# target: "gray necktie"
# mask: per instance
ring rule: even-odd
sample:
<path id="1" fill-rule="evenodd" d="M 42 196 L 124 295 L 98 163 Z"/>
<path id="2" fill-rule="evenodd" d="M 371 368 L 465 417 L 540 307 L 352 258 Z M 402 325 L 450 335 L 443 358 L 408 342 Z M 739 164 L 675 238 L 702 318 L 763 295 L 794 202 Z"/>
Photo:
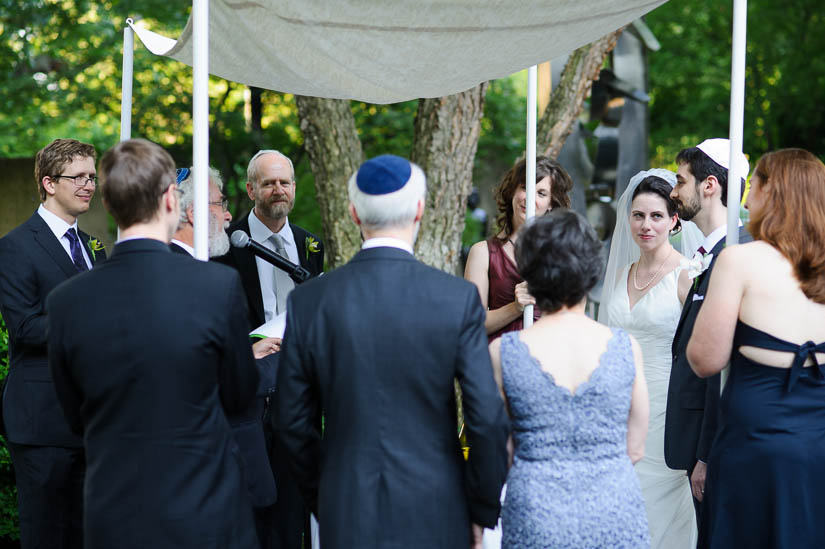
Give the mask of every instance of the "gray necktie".
<path id="1" fill-rule="evenodd" d="M 280 314 L 286 310 L 287 302 L 287 297 L 289 293 L 294 287 L 294 282 L 285 271 L 275 267 L 275 276 L 274 280 L 276 300 L 276 313 Z M 284 239 L 280 235 L 273 233 L 270 237 L 270 241 L 274 244 L 276 253 L 280 255 L 285 259 L 289 260 L 285 247 Z"/>

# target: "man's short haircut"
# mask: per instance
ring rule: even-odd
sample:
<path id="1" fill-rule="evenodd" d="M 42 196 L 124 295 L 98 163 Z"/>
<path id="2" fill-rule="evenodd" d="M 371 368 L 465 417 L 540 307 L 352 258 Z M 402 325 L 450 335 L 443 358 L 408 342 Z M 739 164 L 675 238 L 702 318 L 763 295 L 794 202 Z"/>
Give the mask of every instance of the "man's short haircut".
<path id="1" fill-rule="evenodd" d="M 257 166 L 257 159 L 266 154 L 275 154 L 285 159 L 288 163 L 290 167 L 292 181 L 295 181 L 295 175 L 293 163 L 289 157 L 277 150 L 260 150 L 252 157 L 248 165 L 247 172 L 247 180 L 254 185 L 257 186 L 259 180 L 259 176 Z"/>
<path id="2" fill-rule="evenodd" d="M 543 313 L 550 313 L 560 310 L 563 306 L 572 307 L 581 302 L 602 276 L 603 271 L 602 244 L 586 219 L 575 211 L 561 208 L 553 210 L 542 216 L 533 218 L 522 227 L 514 250 L 519 272 L 527 282 L 529 292 L 536 300 L 536 304 Z"/>
<path id="3" fill-rule="evenodd" d="M 723 206 L 727 206 L 728 170 L 713 160 L 698 147 L 691 147 L 681 150 L 678 154 L 676 158 L 677 165 L 686 164 L 695 178 L 697 185 L 713 174 L 720 184 L 721 190 L 721 199 Z M 740 197 L 744 191 L 745 185 L 744 177 L 741 181 Z"/>
<path id="4" fill-rule="evenodd" d="M 422 169 L 414 163 L 410 162 L 411 169 L 410 178 L 405 185 L 398 190 L 390 193 L 378 195 L 371 195 L 359 190 L 357 183 L 357 172 L 351 176 L 348 182 L 348 190 L 349 198 L 363 227 L 369 230 L 406 226 L 414 221 L 417 210 L 418 201 L 426 196 L 426 177 Z"/>
<path id="5" fill-rule="evenodd" d="M 154 219 L 159 209 L 161 196 L 170 186 L 175 184 L 175 164 L 171 156 L 159 145 L 143 139 L 130 139 L 119 143 L 110 149 L 103 155 L 100 165 L 100 173 L 102 197 L 106 207 L 120 228 L 124 228 Z"/>
<path id="6" fill-rule="evenodd" d="M 180 224 L 188 223 L 187 210 L 193 206 L 194 198 L 194 167 L 190 167 L 188 171 L 188 175 L 178 184 L 178 188 L 181 192 L 180 201 Z M 224 185 L 221 174 L 217 169 L 209 166 L 209 182 L 214 182 L 222 192 Z"/>
<path id="7" fill-rule="evenodd" d="M 72 139 L 56 139 L 39 151 L 36 156 L 35 161 L 34 175 L 36 182 L 41 202 L 46 200 L 46 192 L 42 182 L 44 177 L 49 176 L 59 175 L 67 165 L 76 159 L 91 158 L 96 161 L 96 151 L 92 145 Z"/>

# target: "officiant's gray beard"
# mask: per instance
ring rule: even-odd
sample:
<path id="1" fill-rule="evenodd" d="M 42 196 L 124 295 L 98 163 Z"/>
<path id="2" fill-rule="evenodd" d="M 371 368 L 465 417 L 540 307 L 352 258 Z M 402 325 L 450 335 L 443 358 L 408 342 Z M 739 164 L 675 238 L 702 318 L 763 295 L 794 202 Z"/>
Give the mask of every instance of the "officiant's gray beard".
<path id="1" fill-rule="evenodd" d="M 415 223 L 415 225 L 414 230 L 412 238 L 412 246 L 414 249 L 415 243 L 416 243 L 420 228 L 420 221 L 419 221 Z"/>
<path id="2" fill-rule="evenodd" d="M 229 237 L 225 230 L 229 225 L 228 221 L 221 223 L 220 219 L 210 216 L 209 228 L 208 251 L 209 258 L 225 255 L 230 250 L 230 242 Z"/>

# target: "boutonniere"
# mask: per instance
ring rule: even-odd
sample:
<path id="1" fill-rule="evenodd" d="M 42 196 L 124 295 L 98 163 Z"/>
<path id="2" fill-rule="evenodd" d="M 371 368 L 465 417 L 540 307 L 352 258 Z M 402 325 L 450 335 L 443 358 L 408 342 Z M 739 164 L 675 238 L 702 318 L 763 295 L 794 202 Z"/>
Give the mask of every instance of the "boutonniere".
<path id="1" fill-rule="evenodd" d="M 305 241 L 306 257 L 307 261 L 309 258 L 309 253 L 315 253 L 319 252 L 319 248 L 320 244 L 315 238 L 311 236 L 307 236 Z"/>
<path id="2" fill-rule="evenodd" d="M 682 259 L 680 263 L 683 268 L 688 270 L 688 278 L 694 280 L 694 291 L 698 284 L 698 276 L 707 270 L 711 263 L 714 255 L 710 253 L 704 254 L 697 252 L 692 259 Z"/>
<path id="3" fill-rule="evenodd" d="M 90 238 L 87 244 L 92 256 L 92 260 L 96 262 L 96 252 L 99 251 L 104 250 L 105 246 L 98 239 Z"/>

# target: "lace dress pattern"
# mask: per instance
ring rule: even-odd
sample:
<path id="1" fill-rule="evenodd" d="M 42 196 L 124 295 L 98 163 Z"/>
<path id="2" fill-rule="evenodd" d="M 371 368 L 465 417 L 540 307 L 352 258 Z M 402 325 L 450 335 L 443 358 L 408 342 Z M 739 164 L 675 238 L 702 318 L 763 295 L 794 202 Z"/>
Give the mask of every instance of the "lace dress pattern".
<path id="1" fill-rule="evenodd" d="M 516 449 L 513 464 L 508 477 L 507 495 L 502 513 L 503 548 L 585 547 L 649 548 L 647 519 L 637 477 L 627 453 L 627 423 L 635 372 L 632 349 L 628 335 L 619 329 L 615 331 L 589 380 L 579 385 L 574 393 L 556 384 L 552 376 L 544 370 L 515 332 L 502 335 L 501 353 L 503 384 L 510 408 Z"/>

